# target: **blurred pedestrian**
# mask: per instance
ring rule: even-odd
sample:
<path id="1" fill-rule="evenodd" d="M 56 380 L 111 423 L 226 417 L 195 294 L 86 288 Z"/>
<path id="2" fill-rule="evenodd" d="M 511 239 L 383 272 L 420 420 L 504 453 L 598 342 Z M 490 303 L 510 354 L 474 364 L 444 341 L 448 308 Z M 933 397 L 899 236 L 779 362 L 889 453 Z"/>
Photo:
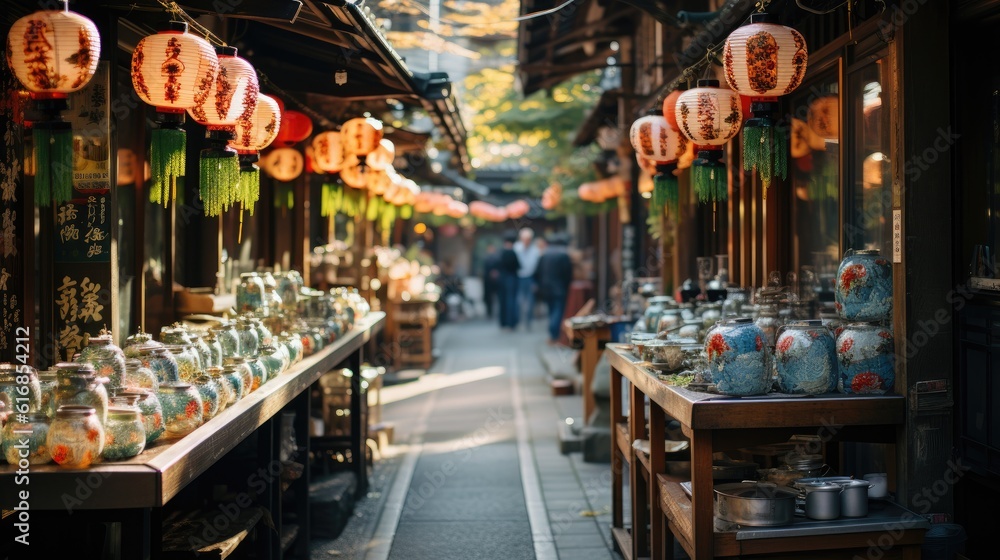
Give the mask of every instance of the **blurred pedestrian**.
<path id="1" fill-rule="evenodd" d="M 516 328 L 518 320 L 517 296 L 518 286 L 518 273 L 520 265 L 517 255 L 513 248 L 516 237 L 515 233 L 511 232 L 505 235 L 499 259 L 499 289 L 500 325 L 502 329 L 509 330 Z"/>
<path id="2" fill-rule="evenodd" d="M 570 288 L 573 278 L 573 263 L 568 252 L 568 240 L 564 234 L 555 234 L 549 239 L 547 248 L 540 258 L 536 270 L 536 278 L 539 296 L 545 303 L 547 308 L 549 344 L 553 345 L 558 343 Z"/>
<path id="3" fill-rule="evenodd" d="M 486 312 L 488 318 L 492 319 L 494 316 L 494 304 L 496 303 L 500 285 L 500 254 L 493 243 L 489 243 L 486 248 L 486 253 L 483 264 L 483 300 Z"/>
<path id="4" fill-rule="evenodd" d="M 517 309 L 519 316 L 524 318 L 525 330 L 530 330 L 535 304 L 535 296 L 536 286 L 534 277 L 540 255 L 540 250 L 534 242 L 534 231 L 528 227 L 524 227 L 519 231 L 518 240 L 514 245 L 513 249 L 517 255 L 520 265 L 517 275 Z"/>

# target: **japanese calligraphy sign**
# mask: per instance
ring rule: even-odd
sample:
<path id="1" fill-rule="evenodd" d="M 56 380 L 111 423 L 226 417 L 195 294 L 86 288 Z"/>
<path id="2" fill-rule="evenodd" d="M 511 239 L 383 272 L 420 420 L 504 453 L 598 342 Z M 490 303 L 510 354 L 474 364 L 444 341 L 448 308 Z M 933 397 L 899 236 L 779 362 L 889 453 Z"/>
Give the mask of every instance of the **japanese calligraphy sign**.
<path id="1" fill-rule="evenodd" d="M 24 315 L 25 295 L 25 283 L 31 276 L 25 272 L 25 261 L 30 257 L 24 254 L 23 243 L 26 228 L 34 225 L 30 215 L 26 217 L 24 190 L 22 181 L 24 156 L 21 120 L 23 108 L 20 84 L 7 67 L 0 69 L 0 324 L 0 361 L 15 363 L 16 348 L 15 339 L 17 329 L 24 327 L 28 320 Z"/>

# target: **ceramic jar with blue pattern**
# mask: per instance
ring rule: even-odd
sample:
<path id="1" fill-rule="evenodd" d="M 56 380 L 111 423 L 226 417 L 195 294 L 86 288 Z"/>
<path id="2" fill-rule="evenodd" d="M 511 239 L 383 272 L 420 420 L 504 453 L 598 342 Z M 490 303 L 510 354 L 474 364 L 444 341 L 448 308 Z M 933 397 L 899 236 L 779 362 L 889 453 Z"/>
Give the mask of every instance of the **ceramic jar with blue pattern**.
<path id="1" fill-rule="evenodd" d="M 836 342 L 831 331 L 824 326 L 821 320 L 809 320 L 786 324 L 779 330 L 774 356 L 779 386 L 783 392 L 791 394 L 807 394 L 816 395 L 836 391 L 839 374 L 836 350 Z"/>
<path id="2" fill-rule="evenodd" d="M 210 330 L 221 347 L 223 360 L 232 356 L 241 355 L 240 342 L 240 338 L 234 323 L 228 322 L 212 327 Z"/>
<path id="3" fill-rule="evenodd" d="M 158 383 L 175 383 L 180 381 L 179 367 L 177 362 L 172 353 L 163 345 L 148 345 L 139 347 L 139 358 L 143 366 L 151 370 L 157 378 Z"/>
<path id="4" fill-rule="evenodd" d="M 837 352 L 840 376 L 840 388 L 845 393 L 870 394 L 883 394 L 892 392 L 895 377 L 894 340 L 891 330 L 877 324 L 861 323 L 852 323 L 844 326 L 837 340 Z"/>
<path id="5" fill-rule="evenodd" d="M 756 326 L 751 318 L 735 318 L 721 321 L 706 334 L 705 349 L 713 381 L 719 393 L 728 395 L 743 396 L 766 394 L 772 387 L 771 356 L 765 333 L 760 327 Z"/>
<path id="6" fill-rule="evenodd" d="M 840 316 L 849 321 L 865 322 L 870 321 L 880 321 L 889 319 L 892 313 L 893 293 L 892 264 L 876 250 L 862 250 L 858 251 L 848 250 L 838 269 L 835 290 L 835 303 Z"/>

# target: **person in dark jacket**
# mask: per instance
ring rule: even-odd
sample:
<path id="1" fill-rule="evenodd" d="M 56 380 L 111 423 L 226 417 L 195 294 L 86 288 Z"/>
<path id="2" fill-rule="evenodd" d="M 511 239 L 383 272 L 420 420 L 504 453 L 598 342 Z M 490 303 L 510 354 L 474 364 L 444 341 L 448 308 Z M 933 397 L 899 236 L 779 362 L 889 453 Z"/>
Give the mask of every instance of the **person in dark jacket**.
<path id="1" fill-rule="evenodd" d="M 494 317 L 494 306 L 497 301 L 500 290 L 500 254 L 493 243 L 489 243 L 486 248 L 486 254 L 483 264 L 483 299 L 485 306 L 487 317 L 491 319 Z"/>
<path id="2" fill-rule="evenodd" d="M 560 337 L 560 332 L 569 292 L 569 288 L 573 278 L 573 265 L 568 253 L 566 236 L 560 234 L 555 234 L 549 239 L 549 243 L 544 254 L 540 257 L 535 274 L 535 278 L 540 298 L 546 303 L 548 314 L 549 344 L 556 344 Z"/>
<path id="3" fill-rule="evenodd" d="M 503 248 L 500 253 L 499 272 L 500 288 L 499 286 L 500 325 L 502 329 L 512 330 L 516 328 L 518 320 L 517 292 L 518 284 L 518 271 L 520 267 L 520 263 L 513 248 L 516 234 L 510 232 L 504 236 Z"/>

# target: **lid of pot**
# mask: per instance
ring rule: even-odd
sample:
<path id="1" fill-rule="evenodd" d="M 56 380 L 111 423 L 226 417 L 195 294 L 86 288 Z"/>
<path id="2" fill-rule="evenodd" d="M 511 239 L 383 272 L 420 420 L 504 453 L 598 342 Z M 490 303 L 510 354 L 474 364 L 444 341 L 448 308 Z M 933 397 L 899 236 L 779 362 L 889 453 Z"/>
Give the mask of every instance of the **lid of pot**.
<path id="1" fill-rule="evenodd" d="M 871 486 L 871 482 L 864 480 L 851 480 L 839 483 L 844 489 L 853 488 L 868 488 Z"/>
<path id="2" fill-rule="evenodd" d="M 816 491 L 829 492 L 840 492 L 842 489 L 842 485 L 830 482 L 812 482 L 805 484 L 801 484 L 807 493 Z"/>

